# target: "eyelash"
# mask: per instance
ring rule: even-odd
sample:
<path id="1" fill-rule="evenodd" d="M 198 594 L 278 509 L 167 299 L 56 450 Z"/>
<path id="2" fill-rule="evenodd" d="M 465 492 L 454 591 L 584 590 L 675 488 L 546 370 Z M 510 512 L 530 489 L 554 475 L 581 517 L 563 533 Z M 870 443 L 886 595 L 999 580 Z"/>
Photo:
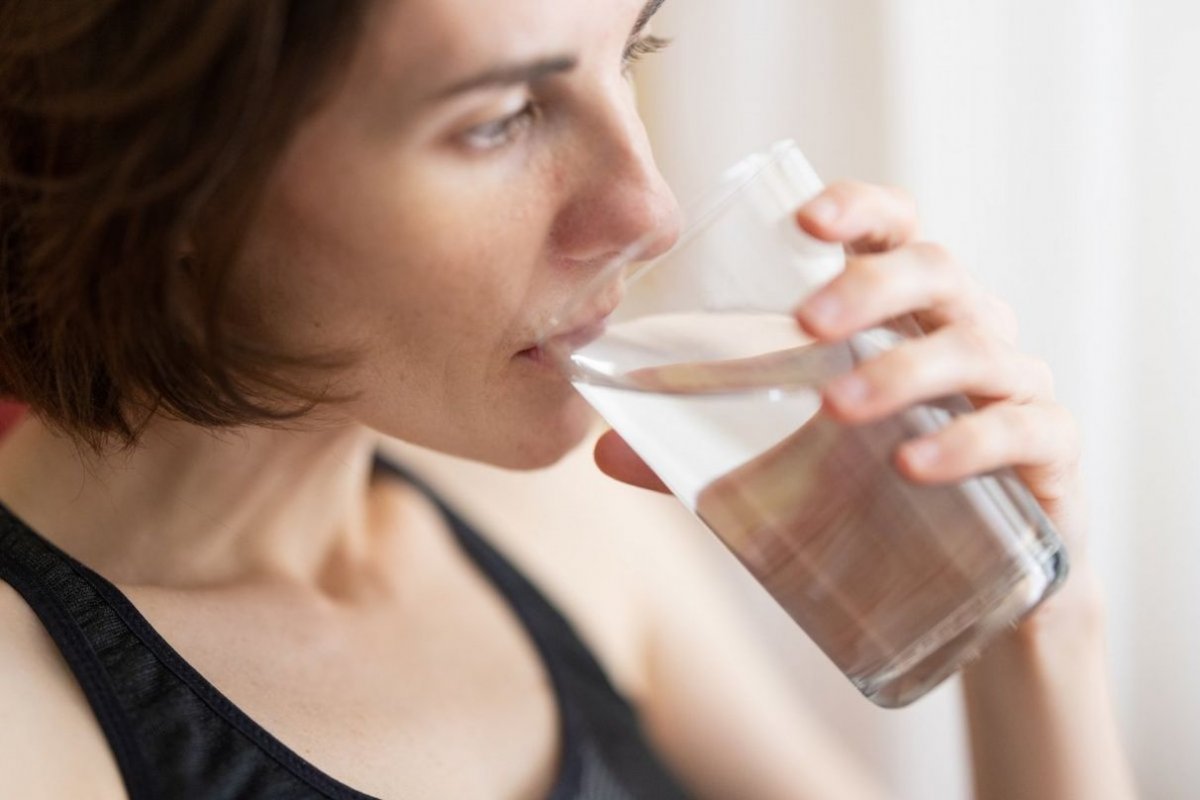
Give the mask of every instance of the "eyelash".
<path id="1" fill-rule="evenodd" d="M 517 111 L 499 119 L 472 128 L 464 134 L 464 141 L 469 149 L 481 152 L 497 150 L 516 140 L 520 133 L 530 127 L 541 114 L 541 106 L 531 98 Z"/>
<path id="2" fill-rule="evenodd" d="M 477 126 L 466 132 L 463 138 L 470 149 L 481 152 L 497 150 L 515 141 L 521 133 L 533 125 L 541 115 L 541 107 L 532 97 L 517 111 L 502 118 Z M 644 57 L 660 52 L 670 45 L 672 39 L 651 35 L 646 35 L 633 40 L 625 50 L 622 60 L 622 73 L 627 77 L 631 75 L 633 66 Z"/>
<path id="3" fill-rule="evenodd" d="M 673 42 L 670 38 L 651 35 L 644 35 L 631 42 L 625 51 L 623 58 L 623 72 L 627 75 L 631 73 L 633 67 L 641 58 L 660 52 L 668 47 Z"/>

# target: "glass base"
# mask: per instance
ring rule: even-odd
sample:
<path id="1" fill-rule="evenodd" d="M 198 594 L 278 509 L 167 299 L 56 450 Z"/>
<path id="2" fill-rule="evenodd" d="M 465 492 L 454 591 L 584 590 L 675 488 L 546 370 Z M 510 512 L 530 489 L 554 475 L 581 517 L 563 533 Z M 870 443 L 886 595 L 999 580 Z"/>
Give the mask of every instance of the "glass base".
<path id="1" fill-rule="evenodd" d="M 921 643 L 913 651 L 899 655 L 889 667 L 868 677 L 850 678 L 855 685 L 872 703 L 885 708 L 901 708 L 920 698 L 979 656 L 996 635 L 1015 626 L 1017 622 L 1057 589 L 1066 578 L 1068 567 L 1065 551 L 1060 549 L 1050 555 L 1046 568 L 1046 582 L 1034 587 L 1030 587 L 1028 575 L 980 616 L 977 608 L 964 609 L 946 622 L 925 641 L 942 642 L 932 645 Z M 976 620 L 957 632 L 955 628 L 962 628 L 961 620 Z"/>

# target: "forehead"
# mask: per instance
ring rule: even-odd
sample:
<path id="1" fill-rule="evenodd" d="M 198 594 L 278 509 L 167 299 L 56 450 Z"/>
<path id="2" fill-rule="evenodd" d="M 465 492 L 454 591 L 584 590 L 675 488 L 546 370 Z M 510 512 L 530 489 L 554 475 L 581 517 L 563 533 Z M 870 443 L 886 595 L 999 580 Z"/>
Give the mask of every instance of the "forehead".
<path id="1" fill-rule="evenodd" d="M 360 53 L 380 74 L 431 80 L 451 78 L 464 71 L 496 63 L 570 53 L 586 61 L 589 53 L 615 38 L 625 40 L 646 0 L 381 0 L 369 16 Z"/>

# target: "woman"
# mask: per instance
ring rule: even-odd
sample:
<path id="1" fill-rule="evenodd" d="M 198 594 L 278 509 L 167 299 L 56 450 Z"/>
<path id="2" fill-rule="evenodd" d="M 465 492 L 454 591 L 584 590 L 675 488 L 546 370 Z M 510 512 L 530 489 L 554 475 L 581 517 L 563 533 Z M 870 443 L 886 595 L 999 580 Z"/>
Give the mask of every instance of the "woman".
<path id="1" fill-rule="evenodd" d="M 876 791 L 787 704 L 787 681 L 776 676 L 711 599 L 623 571 L 606 547 L 570 561 L 550 530 L 503 538 L 504 556 L 400 467 L 375 457 L 381 434 L 479 462 L 526 470 L 552 464 L 585 438 L 591 415 L 569 386 L 530 355 L 536 331 L 552 309 L 621 246 L 655 229 L 669 245 L 678 209 L 651 161 L 626 74 L 632 61 L 661 45 L 645 29 L 660 0 L 471 3 L 466 0 L 7 2 L 3 9 L 3 263 L 1 390 L 33 409 L 0 449 L 0 676 L 5 794 L 15 797 L 863 797 Z M 1084 556 L 1073 424 L 1052 399 L 1046 368 L 1015 351 L 1009 312 L 978 293 L 943 250 L 916 242 L 912 205 L 892 190 L 841 183 L 798 212 L 797 224 L 857 253 L 844 276 L 797 311 L 798 324 L 828 340 L 912 310 L 932 332 L 827 387 L 829 413 L 855 424 L 929 397 L 962 391 L 980 398 L 981 410 L 897 455 L 911 480 L 939 482 L 1014 464 L 1073 545 L 1075 572 L 1066 588 L 986 653 L 965 679 L 979 796 L 1105 799 L 1132 795 L 1107 697 L 1098 595 Z M 627 483 L 655 487 L 655 477 L 611 434 L 595 448 L 600 468 Z M 507 512 L 475 503 L 471 516 L 483 531 Z M 536 573 L 571 622 L 522 573 Z M 661 565 L 678 560 L 664 536 Z"/>

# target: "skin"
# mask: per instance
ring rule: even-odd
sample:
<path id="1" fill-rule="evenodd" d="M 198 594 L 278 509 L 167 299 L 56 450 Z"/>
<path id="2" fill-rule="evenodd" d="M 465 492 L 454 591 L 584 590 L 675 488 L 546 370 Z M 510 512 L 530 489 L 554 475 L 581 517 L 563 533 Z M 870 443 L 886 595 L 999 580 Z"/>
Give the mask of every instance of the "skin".
<path id="1" fill-rule="evenodd" d="M 656 169 L 621 63 L 641 2 L 410 0 L 380 3 L 340 87 L 283 152 L 235 279 L 230 315 L 249 334 L 292 349 L 354 348 L 359 358 L 332 380 L 358 397 L 287 431 L 251 427 L 219 434 L 165 419 L 153 421 L 140 447 L 124 457 L 90 458 L 32 418 L 0 448 L 0 497 L 31 526 L 120 586 L 178 650 L 256 720 L 320 768 L 359 789 L 383 797 L 545 796 L 557 762 L 555 710 L 536 653 L 500 600 L 463 559 L 430 503 L 404 484 L 371 476 L 371 456 L 383 435 L 485 464 L 525 469 L 554 464 L 585 438 L 592 416 L 567 383 L 527 353 L 552 310 L 624 245 L 655 230 L 662 249 L 676 236 L 678 208 Z M 1106 691 L 1097 595 L 1083 559 L 1075 429 L 1050 395 L 1046 369 L 1015 350 L 1010 313 L 972 288 L 962 269 L 937 247 L 916 243 L 912 203 L 890 190 L 840 183 L 797 214 L 798 225 L 857 252 L 845 274 L 797 312 L 798 323 L 818 338 L 836 339 L 898 313 L 915 311 L 931 336 L 897 349 L 825 389 L 828 413 L 855 424 L 946 391 L 964 391 L 980 399 L 980 409 L 936 435 L 941 457 L 922 461 L 916 442 L 900 450 L 897 464 L 913 480 L 948 480 L 1012 463 L 1069 538 L 1076 556 L 1075 577 L 1064 591 L 986 656 L 967 680 L 980 796 L 1130 797 Z M 623 690 L 640 703 L 653 743 L 702 796 L 771 798 L 870 797 L 879 793 L 807 718 L 792 681 L 774 671 L 669 525 L 638 507 L 596 502 L 570 471 L 526 480 L 526 495 L 493 474 L 455 499 L 570 611 Z M 1 752 L 17 753 L 14 781 L 19 796 L 123 796 L 118 775 L 81 695 L 28 609 L 7 587 L 0 587 Z M 566 55 L 577 65 L 528 85 L 491 86 L 445 98 L 444 90 L 498 63 Z M 533 509 L 548 490 L 572 498 L 576 517 L 598 518 L 548 544 L 503 508 Z M 628 484 L 654 486 L 656 479 L 616 436 L 606 435 L 595 449 L 599 468 Z M 662 570 L 627 580 L 634 539 L 648 539 Z M 603 538 L 607 554 L 583 559 L 571 552 Z M 74 754 L 72 769 L 45 768 L 65 746 Z M 445 463 L 411 450 L 408 459 L 436 473 Z M 853 392 L 852 378 L 865 378 L 868 393 Z M 512 117 L 532 98 L 533 117 Z"/>

